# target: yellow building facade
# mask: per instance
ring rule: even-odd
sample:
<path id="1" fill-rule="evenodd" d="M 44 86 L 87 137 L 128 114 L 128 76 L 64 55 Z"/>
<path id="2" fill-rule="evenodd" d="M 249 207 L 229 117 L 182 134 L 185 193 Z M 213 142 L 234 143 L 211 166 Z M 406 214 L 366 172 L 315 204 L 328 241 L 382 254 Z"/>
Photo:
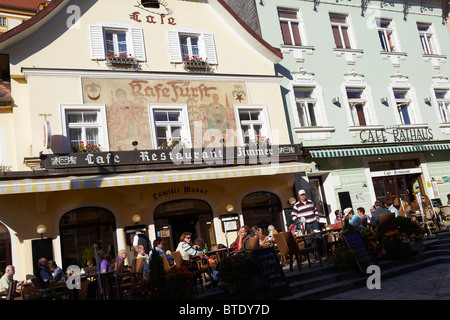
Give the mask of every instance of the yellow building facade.
<path id="1" fill-rule="evenodd" d="M 232 243 L 236 236 L 236 222 L 229 223 L 224 218 L 236 218 L 239 225 L 266 227 L 271 224 L 284 231 L 286 220 L 284 209 L 299 187 L 307 188 L 306 173 L 310 167 L 302 161 L 301 146 L 291 144 L 280 88 L 280 77 L 275 75 L 274 66 L 282 57 L 280 51 L 270 46 L 241 22 L 223 1 L 194 1 L 172 0 L 157 3 L 159 7 L 150 7 L 145 2 L 56 0 L 19 27 L 0 36 L 0 53 L 8 55 L 13 106 L 0 112 L 0 160 L 3 170 L 0 177 L 0 208 L 2 263 L 15 265 L 19 279 L 31 274 L 39 257 L 46 256 L 65 268 L 73 264 L 85 266 L 84 251 L 94 245 L 114 256 L 121 249 L 126 249 L 130 260 L 133 256 L 131 242 L 136 228 L 147 230 L 152 241 L 158 236 L 168 241 L 168 248 L 175 251 L 181 232 L 189 231 L 197 238 L 203 238 L 209 246 Z"/>

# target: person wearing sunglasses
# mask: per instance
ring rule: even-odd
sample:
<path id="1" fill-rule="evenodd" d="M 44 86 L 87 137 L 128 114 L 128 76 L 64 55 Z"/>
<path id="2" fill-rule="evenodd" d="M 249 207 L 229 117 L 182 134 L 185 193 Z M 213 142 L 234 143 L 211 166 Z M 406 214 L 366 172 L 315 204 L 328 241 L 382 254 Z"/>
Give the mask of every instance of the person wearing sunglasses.
<path id="1" fill-rule="evenodd" d="M 197 245 L 193 245 L 192 242 L 192 233 L 188 232 L 184 232 L 180 237 L 179 243 L 176 250 L 180 252 L 183 258 L 183 260 L 189 263 L 190 257 L 193 256 L 202 254 L 202 251 L 200 251 Z"/>

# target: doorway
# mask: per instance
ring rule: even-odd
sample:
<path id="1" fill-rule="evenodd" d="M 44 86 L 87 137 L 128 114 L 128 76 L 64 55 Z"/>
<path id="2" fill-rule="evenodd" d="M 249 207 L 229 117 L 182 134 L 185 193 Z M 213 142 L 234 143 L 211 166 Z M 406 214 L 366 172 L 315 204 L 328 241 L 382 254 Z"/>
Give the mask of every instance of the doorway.
<path id="1" fill-rule="evenodd" d="M 398 210 L 401 204 L 400 201 L 402 199 L 408 202 L 414 207 L 418 206 L 418 202 L 416 198 L 416 193 L 420 191 L 423 195 L 423 191 L 422 183 L 420 178 L 420 174 L 414 174 L 410 175 L 402 175 L 394 176 L 378 177 L 372 179 L 375 191 L 376 199 L 382 201 L 388 196 L 392 196 L 394 200 L 393 203 Z"/>
<path id="2" fill-rule="evenodd" d="M 192 239 L 202 238 L 205 242 L 205 245 L 209 247 L 216 244 L 215 235 L 213 225 L 213 215 L 210 206 L 202 200 L 186 199 L 184 200 L 177 200 L 164 203 L 160 205 L 155 209 L 154 216 L 156 236 L 161 238 L 167 242 L 170 250 L 175 251 L 183 232 L 188 232 L 192 233 Z"/>

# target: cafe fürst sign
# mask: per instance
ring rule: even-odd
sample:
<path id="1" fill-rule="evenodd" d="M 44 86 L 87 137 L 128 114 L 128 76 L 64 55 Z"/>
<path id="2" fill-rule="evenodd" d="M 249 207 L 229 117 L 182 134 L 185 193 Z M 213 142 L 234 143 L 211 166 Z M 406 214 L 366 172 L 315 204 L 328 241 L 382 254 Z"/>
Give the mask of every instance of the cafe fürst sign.
<path id="1" fill-rule="evenodd" d="M 236 147 L 192 148 L 175 147 L 171 149 L 166 149 L 101 152 L 90 152 L 72 153 L 59 155 L 55 154 L 47 154 L 41 155 L 42 160 L 41 167 L 48 169 L 108 166 L 143 165 L 171 163 L 175 165 L 211 165 L 256 164 L 272 164 L 281 162 L 286 158 L 296 157 L 301 155 L 301 149 L 300 145 L 252 145 L 248 146 Z"/>
<path id="2" fill-rule="evenodd" d="M 401 128 L 397 126 L 393 126 L 375 130 L 361 130 L 359 135 L 361 143 L 388 143 L 392 142 L 396 143 L 409 142 L 413 142 L 426 141 L 433 140 L 433 134 L 431 128 Z"/>

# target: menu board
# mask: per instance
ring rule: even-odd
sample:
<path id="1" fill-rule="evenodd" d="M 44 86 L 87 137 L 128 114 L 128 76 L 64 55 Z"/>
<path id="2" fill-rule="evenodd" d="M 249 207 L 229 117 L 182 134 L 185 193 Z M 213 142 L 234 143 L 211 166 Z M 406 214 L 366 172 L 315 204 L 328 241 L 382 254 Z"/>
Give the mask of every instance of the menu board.
<path id="1" fill-rule="evenodd" d="M 369 252 L 366 247 L 363 239 L 361 235 L 357 230 L 352 232 L 347 232 L 343 233 L 344 238 L 346 242 L 354 256 L 359 267 L 362 273 L 365 274 L 368 266 L 376 264 L 375 263 L 372 256 Z"/>
<path id="2" fill-rule="evenodd" d="M 291 291 L 289 286 L 286 280 L 284 273 L 279 260 L 273 247 L 269 247 L 251 251 L 252 253 L 257 265 L 261 276 L 267 288 L 271 298 L 277 298 L 286 296 L 291 295 Z"/>

